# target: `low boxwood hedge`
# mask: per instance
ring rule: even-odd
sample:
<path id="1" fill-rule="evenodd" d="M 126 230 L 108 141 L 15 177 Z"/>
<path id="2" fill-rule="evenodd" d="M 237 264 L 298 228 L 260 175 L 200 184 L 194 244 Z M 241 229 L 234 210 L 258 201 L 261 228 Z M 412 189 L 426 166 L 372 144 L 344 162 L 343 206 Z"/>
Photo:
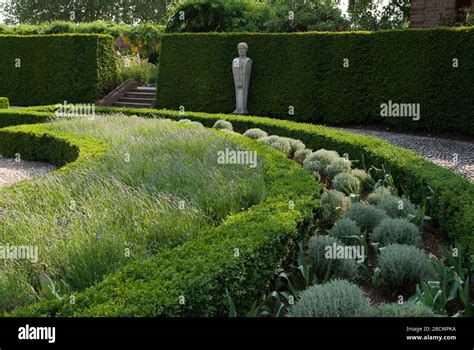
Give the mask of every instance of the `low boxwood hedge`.
<path id="1" fill-rule="evenodd" d="M 33 111 L 18 109 L 7 109 L 5 110 L 0 110 L 0 128 L 11 126 L 26 124 L 34 124 L 43 123 L 47 122 L 52 115 L 52 112 L 41 112 Z"/>
<path id="2" fill-rule="evenodd" d="M 297 164 L 279 152 L 253 140 L 216 131 L 246 149 L 256 150 L 264 168 L 268 190 L 266 202 L 253 207 L 248 211 L 230 216 L 221 226 L 213 228 L 181 246 L 146 261 L 132 263 L 117 273 L 106 277 L 104 281 L 76 295 L 74 305 L 68 299 L 37 303 L 26 310 L 19 310 L 13 315 L 49 316 L 225 316 L 228 310 L 226 288 L 239 308 L 246 309 L 264 293 L 266 285 L 282 265 L 292 257 L 297 240 L 308 234 L 319 208 L 319 196 L 323 188 Z M 0 149 L 6 149 L 8 156 L 15 152 L 29 152 L 22 148 L 32 144 L 47 151 L 57 159 L 67 159 L 59 156 L 62 151 L 52 152 L 55 148 L 60 149 L 61 145 L 55 144 L 55 138 L 66 140 L 68 136 L 47 132 L 47 125 L 24 125 L 0 130 L 0 137 L 6 134 L 5 140 L 13 138 L 21 140 L 9 147 L 10 141 L 0 145 Z M 43 152 L 30 151 L 26 158 L 40 157 Z"/>
<path id="3" fill-rule="evenodd" d="M 409 150 L 393 146 L 387 142 L 368 136 L 362 136 L 343 131 L 333 130 L 322 126 L 261 117 L 241 116 L 187 112 L 183 115 L 176 111 L 149 109 L 139 109 L 104 107 L 98 107 L 96 112 L 103 113 L 117 112 L 147 117 L 160 117 L 178 120 L 186 118 L 203 123 L 206 127 L 212 127 L 217 120 L 224 119 L 232 122 L 234 129 L 241 132 L 253 128 L 260 128 L 270 134 L 294 138 L 302 141 L 312 150 L 325 149 L 337 150 L 341 155 L 347 153 L 350 159 L 358 161 L 357 166 L 361 168 L 363 164 L 381 167 L 383 164 L 396 180 L 396 185 L 408 195 L 413 202 L 421 203 L 423 197 L 430 194 L 428 186 L 434 190 L 435 196 L 433 215 L 434 220 L 443 233 L 448 234 L 451 239 L 460 241 L 474 253 L 474 185 L 465 178 L 435 164 Z M 53 106 L 45 106 L 42 110 L 54 110 Z"/>
<path id="4" fill-rule="evenodd" d="M 8 98 L 4 97 L 0 97 L 0 110 L 3 109 L 8 109 L 9 107 L 9 102 Z"/>

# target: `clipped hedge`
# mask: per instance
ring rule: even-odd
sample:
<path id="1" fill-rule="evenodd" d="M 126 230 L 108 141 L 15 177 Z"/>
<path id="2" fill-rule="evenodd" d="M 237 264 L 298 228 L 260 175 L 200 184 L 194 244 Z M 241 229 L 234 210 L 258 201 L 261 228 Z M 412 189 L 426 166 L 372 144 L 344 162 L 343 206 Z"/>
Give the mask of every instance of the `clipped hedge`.
<path id="1" fill-rule="evenodd" d="M 43 124 L 37 125 L 21 125 L 0 129 L 0 155 L 7 157 L 15 157 L 18 153 L 23 160 L 31 160 L 46 161 L 57 166 L 62 167 L 60 171 L 65 171 L 77 166 L 89 158 L 98 158 L 102 156 L 109 146 L 102 141 L 88 136 L 74 136 L 70 134 L 57 131 L 51 131 Z"/>
<path id="2" fill-rule="evenodd" d="M 267 201 L 244 212 L 230 216 L 222 225 L 211 229 L 177 248 L 165 252 L 146 261 L 131 263 L 115 274 L 108 276 L 100 283 L 76 295 L 76 304 L 70 304 L 69 300 L 40 302 L 24 310 L 18 310 L 14 315 L 47 316 L 223 316 L 228 314 L 227 289 L 240 309 L 246 310 L 264 293 L 267 283 L 294 253 L 297 240 L 308 234 L 319 207 L 318 197 L 323 187 L 318 183 L 298 165 L 276 150 L 252 140 L 215 131 L 243 148 L 256 150 L 265 172 L 267 187 Z M 14 134 L 21 130 L 42 129 L 45 125 L 15 127 L 4 129 Z M 179 303 L 182 296 L 185 304 Z"/>
<path id="3" fill-rule="evenodd" d="M 36 124 L 48 122 L 53 115 L 53 113 L 49 112 L 41 112 L 31 111 L 19 109 L 9 109 L 7 110 L 0 110 L 0 128 L 11 126 L 26 124 Z"/>
<path id="4" fill-rule="evenodd" d="M 108 113 L 117 112 L 145 117 L 160 117 L 178 120 L 185 118 L 200 122 L 207 127 L 212 127 L 217 120 L 224 119 L 232 122 L 234 129 L 240 132 L 254 128 L 260 128 L 270 134 L 294 138 L 302 141 L 311 149 L 316 150 L 324 148 L 338 151 L 341 155 L 347 153 L 351 160 L 359 161 L 359 167 L 363 157 L 366 165 L 382 166 L 383 164 L 396 180 L 396 185 L 408 195 L 413 202 L 420 203 L 423 197 L 429 195 L 428 185 L 435 191 L 433 218 L 443 233 L 448 234 L 451 239 L 460 241 L 465 246 L 469 246 L 471 253 L 474 253 L 474 185 L 465 178 L 422 158 L 409 150 L 393 146 L 387 142 L 371 137 L 358 135 L 347 132 L 329 129 L 325 127 L 308 124 L 268 118 L 187 112 L 183 115 L 176 111 L 149 109 L 140 109 L 105 107 L 99 107 L 95 110 L 99 113 Z M 54 106 L 38 107 L 43 111 L 54 111 Z"/>
<path id="5" fill-rule="evenodd" d="M 8 98 L 2 97 L 0 97 L 0 109 L 8 109 L 9 107 L 9 102 Z"/>
<path id="6" fill-rule="evenodd" d="M 92 103 L 104 96 L 115 87 L 117 77 L 113 37 L 106 35 L 64 34 L 60 35 L 41 35 L 31 36 L 9 35 L 0 35 L 0 96 L 5 96 L 9 98 L 12 105 L 28 106 L 32 105 L 62 103 L 66 101 L 70 103 Z"/>
<path id="7" fill-rule="evenodd" d="M 470 100 L 474 93 L 472 78 L 474 74 L 474 28 L 443 29 L 364 32 L 276 34 L 207 33 L 203 34 L 177 34 L 163 35 L 157 93 L 157 105 L 161 108 L 178 109 L 182 105 L 187 110 L 215 113 L 230 113 L 235 109 L 234 98 L 234 86 L 231 64 L 233 58 L 237 56 L 237 42 L 244 41 L 249 44 L 249 56 L 254 61 L 249 96 L 249 110 L 254 115 L 261 115 L 315 123 L 343 124 L 352 123 L 387 123 L 410 129 L 422 129 L 432 131 L 449 131 L 474 134 L 474 106 Z M 381 104 L 389 102 L 401 103 L 417 103 L 421 105 L 421 119 L 415 122 L 410 118 L 380 117 Z M 289 115 L 289 106 L 294 106 L 294 115 Z M 454 59 L 458 60 L 458 68 L 453 68 Z M 344 59 L 348 59 L 348 68 L 344 67 Z"/>

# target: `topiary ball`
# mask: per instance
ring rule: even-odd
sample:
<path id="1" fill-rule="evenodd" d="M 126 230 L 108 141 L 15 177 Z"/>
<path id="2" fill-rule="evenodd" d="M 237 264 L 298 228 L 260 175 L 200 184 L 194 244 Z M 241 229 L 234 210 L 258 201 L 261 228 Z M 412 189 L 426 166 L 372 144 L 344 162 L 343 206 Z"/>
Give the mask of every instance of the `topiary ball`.
<path id="1" fill-rule="evenodd" d="M 334 189 L 344 193 L 347 195 L 356 194 L 360 194 L 361 188 L 359 180 L 355 177 L 349 173 L 340 173 L 336 175 L 332 181 L 332 185 Z"/>
<path id="2" fill-rule="evenodd" d="M 365 205 L 358 203 L 354 203 L 356 204 L 352 204 L 347 213 L 347 217 L 355 221 L 360 228 L 362 232 L 371 232 L 379 225 L 381 221 L 388 218 L 385 212 L 370 205 Z"/>
<path id="3" fill-rule="evenodd" d="M 356 285 L 344 280 L 334 280 L 322 285 L 315 285 L 307 289 L 301 293 L 296 303 L 291 308 L 288 316 L 293 317 L 369 317 L 373 315 L 374 311 L 369 299 L 361 289 Z"/>
<path id="4" fill-rule="evenodd" d="M 313 153 L 305 160 L 303 165 L 305 170 L 312 174 L 316 172 L 323 176 L 328 176 L 327 170 L 328 166 L 336 161 L 341 158 L 338 153 L 334 151 L 330 151 L 322 149 Z"/>
<path id="5" fill-rule="evenodd" d="M 232 122 L 231 124 L 229 121 L 223 120 L 219 120 L 214 124 L 213 128 L 223 130 L 221 129 L 233 130 Z"/>
<path id="6" fill-rule="evenodd" d="M 311 149 L 303 149 L 295 152 L 293 159 L 300 164 L 303 165 L 303 164 L 307 157 L 313 153 Z"/>
<path id="7" fill-rule="evenodd" d="M 376 205 L 380 202 L 382 198 L 393 195 L 392 190 L 386 187 L 382 186 L 378 187 L 375 191 L 368 195 L 367 202 L 372 205 Z"/>
<path id="8" fill-rule="evenodd" d="M 355 259 L 351 259 L 347 257 L 340 258 L 334 255 L 334 247 L 343 246 L 343 243 L 337 239 L 329 236 L 318 235 L 311 238 L 308 245 L 308 252 L 314 273 L 318 280 L 318 281 L 322 281 L 329 277 L 330 278 L 338 277 L 352 280 L 356 280 L 358 277 L 358 265 Z"/>
<path id="9" fill-rule="evenodd" d="M 362 234 L 359 227 L 358 227 L 356 222 L 348 218 L 344 218 L 337 221 L 331 230 L 328 231 L 330 236 L 340 240 L 340 241 L 345 243 L 349 243 L 354 241 L 354 239 L 348 237 L 356 236 L 360 237 Z"/>
<path id="10" fill-rule="evenodd" d="M 416 215 L 416 208 L 414 204 L 410 200 L 391 195 L 387 196 L 383 196 L 379 201 L 376 207 L 385 211 L 390 217 L 395 218 L 403 218 L 408 217 L 408 215 Z"/>
<path id="11" fill-rule="evenodd" d="M 376 315 L 378 317 L 440 317 L 433 310 L 433 309 L 423 304 L 416 303 L 412 302 L 406 302 L 402 304 L 396 303 L 384 304 L 378 305 Z"/>
<path id="12" fill-rule="evenodd" d="M 290 155 L 291 150 L 291 146 L 289 142 L 286 138 L 278 137 L 280 136 L 272 135 L 274 136 L 270 136 L 259 139 L 259 141 L 260 141 L 284 153 L 288 156 Z"/>
<path id="13" fill-rule="evenodd" d="M 253 128 L 246 131 L 243 135 L 246 137 L 257 140 L 268 136 L 267 132 L 257 128 Z"/>
<path id="14" fill-rule="evenodd" d="M 323 212 L 322 216 L 324 221 L 330 224 L 334 224 L 337 220 L 345 216 L 351 204 L 350 198 L 349 198 L 343 193 L 336 190 L 329 190 L 331 191 L 326 191 L 322 194 L 321 199 L 323 208 Z"/>
<path id="15" fill-rule="evenodd" d="M 328 166 L 326 170 L 328 178 L 332 179 L 339 174 L 344 173 L 349 173 L 351 169 L 352 163 L 344 158 L 339 158 L 333 162 Z"/>
<path id="16" fill-rule="evenodd" d="M 381 221 L 381 222 L 373 231 L 370 235 L 371 242 L 378 242 L 384 245 L 395 244 L 395 243 L 402 244 L 413 245 L 418 246 L 421 242 L 421 234 L 417 226 L 404 219 L 395 219 L 389 218 Z"/>
<path id="17" fill-rule="evenodd" d="M 435 277 L 435 271 L 432 263 L 428 255 L 421 250 L 413 246 L 396 244 L 391 244 L 383 249 L 379 255 L 377 260 L 377 264 L 380 274 L 381 283 L 386 286 L 392 288 L 410 288 L 422 281 L 427 281 Z"/>

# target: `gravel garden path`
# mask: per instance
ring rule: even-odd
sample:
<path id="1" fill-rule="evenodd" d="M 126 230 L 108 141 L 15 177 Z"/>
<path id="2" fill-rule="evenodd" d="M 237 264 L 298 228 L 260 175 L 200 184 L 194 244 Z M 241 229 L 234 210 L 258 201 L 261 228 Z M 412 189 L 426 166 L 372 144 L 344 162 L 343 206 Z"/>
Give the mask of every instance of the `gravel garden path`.
<path id="1" fill-rule="evenodd" d="M 367 135 L 382 139 L 396 146 L 406 148 L 411 150 L 429 160 L 441 166 L 452 170 L 466 177 L 472 182 L 474 182 L 474 144 L 473 142 L 448 139 L 391 132 L 379 131 L 365 129 L 345 128 L 335 128 L 333 129 L 341 130 L 363 135 Z"/>
<path id="2" fill-rule="evenodd" d="M 33 179 L 33 178 L 47 173 L 53 171 L 57 169 L 56 167 L 50 164 L 42 162 L 25 161 L 17 162 L 16 163 L 14 159 L 4 158 L 0 156 L 0 188 L 10 185 L 20 181 Z"/>

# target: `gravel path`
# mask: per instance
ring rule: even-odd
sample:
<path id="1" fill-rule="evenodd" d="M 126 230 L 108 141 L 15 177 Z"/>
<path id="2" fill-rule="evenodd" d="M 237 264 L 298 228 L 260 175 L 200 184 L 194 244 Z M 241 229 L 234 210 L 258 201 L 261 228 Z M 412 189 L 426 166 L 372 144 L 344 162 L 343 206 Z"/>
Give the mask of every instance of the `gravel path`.
<path id="1" fill-rule="evenodd" d="M 0 188 L 10 185 L 20 181 L 26 180 L 30 180 L 36 177 L 55 170 L 58 168 L 48 163 L 39 162 L 23 161 L 17 162 L 16 163 L 14 159 L 4 158 L 0 156 Z"/>
<path id="2" fill-rule="evenodd" d="M 429 160 L 443 167 L 448 168 L 466 177 L 472 182 L 474 182 L 474 143 L 466 141 L 460 141 L 423 136 L 412 135 L 390 132 L 369 130 L 365 129 L 341 128 L 335 128 L 335 129 L 347 131 L 358 134 L 367 135 L 382 139 L 396 146 L 406 148 L 411 150 Z"/>

